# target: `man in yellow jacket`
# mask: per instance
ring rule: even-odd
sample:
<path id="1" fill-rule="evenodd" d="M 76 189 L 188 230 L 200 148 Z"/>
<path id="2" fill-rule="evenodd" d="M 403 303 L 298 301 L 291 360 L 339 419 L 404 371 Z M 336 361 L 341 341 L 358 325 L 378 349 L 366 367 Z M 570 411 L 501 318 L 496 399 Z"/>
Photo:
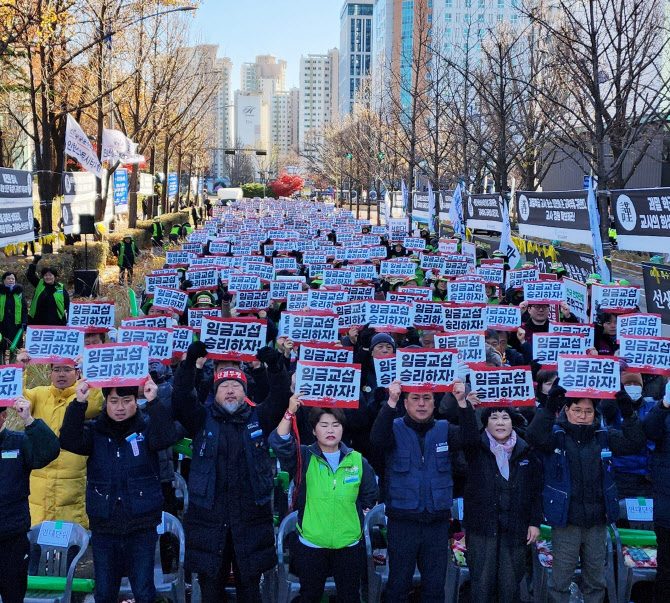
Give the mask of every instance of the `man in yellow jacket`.
<path id="1" fill-rule="evenodd" d="M 86 466 L 87 457 L 77 455 L 61 450 L 58 458 L 42 469 L 32 471 L 30 479 L 30 495 L 29 500 L 32 526 L 44 521 L 60 520 L 75 522 L 88 529 L 88 519 L 85 508 Z M 55 434 L 59 435 L 67 407 L 75 398 L 75 389 L 80 372 L 72 365 L 57 365 L 51 365 L 50 385 L 31 388 L 24 388 L 23 395 L 31 404 L 31 413 L 34 418 L 43 420 Z M 86 414 L 87 419 L 94 419 L 101 411 L 104 400 L 100 389 L 92 389 Z M 17 355 L 17 360 L 24 365 L 24 385 L 25 383 L 25 370 L 30 362 L 30 355 L 24 350 Z"/>

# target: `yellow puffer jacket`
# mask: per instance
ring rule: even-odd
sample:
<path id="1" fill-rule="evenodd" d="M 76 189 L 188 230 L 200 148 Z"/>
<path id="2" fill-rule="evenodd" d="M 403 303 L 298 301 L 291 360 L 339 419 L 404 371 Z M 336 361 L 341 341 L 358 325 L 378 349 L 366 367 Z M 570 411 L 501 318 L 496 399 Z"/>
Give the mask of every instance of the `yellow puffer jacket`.
<path id="1" fill-rule="evenodd" d="M 77 455 L 61 450 L 58 458 L 45 467 L 31 472 L 30 481 L 30 495 L 29 500 L 32 526 L 44 521 L 62 520 L 75 522 L 88 529 L 88 519 L 85 508 L 86 467 L 87 457 Z M 52 385 L 35 387 L 31 389 L 24 389 L 24 395 L 31 403 L 32 416 L 37 419 L 42 419 L 58 436 L 68 406 L 75 398 L 75 386 L 61 390 Z M 95 418 L 101 411 L 103 404 L 103 398 L 101 389 L 92 389 L 89 397 L 86 415 L 87 419 Z"/>

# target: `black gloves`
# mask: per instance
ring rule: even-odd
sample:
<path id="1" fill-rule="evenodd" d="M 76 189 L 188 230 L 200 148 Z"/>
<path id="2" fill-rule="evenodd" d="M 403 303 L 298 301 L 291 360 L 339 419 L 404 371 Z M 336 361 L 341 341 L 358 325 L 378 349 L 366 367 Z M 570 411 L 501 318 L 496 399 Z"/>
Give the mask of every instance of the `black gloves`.
<path id="1" fill-rule="evenodd" d="M 270 372 L 279 372 L 280 368 L 279 361 L 282 356 L 280 352 L 268 346 L 263 347 L 257 352 L 256 357 L 259 361 L 266 364 Z"/>
<path id="2" fill-rule="evenodd" d="M 38 263 L 42 258 L 42 256 L 40 255 L 35 255 L 33 259 L 32 264 L 38 264 Z"/>
<path id="3" fill-rule="evenodd" d="M 611 424 L 616 421 L 619 409 L 616 400 L 612 399 L 602 399 L 600 403 L 600 412 L 607 424 Z"/>
<path id="4" fill-rule="evenodd" d="M 616 393 L 616 401 L 618 405 L 621 416 L 624 419 L 632 417 L 634 414 L 634 403 L 630 396 L 624 391 L 620 391 Z"/>
<path id="5" fill-rule="evenodd" d="M 232 299 L 232 295 L 226 291 L 222 296 L 221 299 L 222 303 L 230 303 Z"/>
<path id="6" fill-rule="evenodd" d="M 385 280 L 384 279 L 381 283 L 381 291 L 386 294 L 390 289 L 390 285 L 389 281 Z"/>
<path id="7" fill-rule="evenodd" d="M 365 349 L 369 349 L 373 338 L 376 333 L 375 329 L 366 326 L 359 332 L 358 339 L 358 346 Z"/>
<path id="8" fill-rule="evenodd" d="M 185 362 L 192 365 L 195 365 L 196 361 L 201 358 L 207 356 L 208 352 L 205 344 L 201 341 L 195 341 L 188 348 Z"/>
<path id="9" fill-rule="evenodd" d="M 565 396 L 566 390 L 559 385 L 558 384 L 558 380 L 557 378 L 547 396 L 547 399 L 545 407 L 552 413 L 557 414 L 562 409 L 565 404 Z"/>
<path id="10" fill-rule="evenodd" d="M 184 292 L 185 291 L 190 288 L 193 287 L 193 282 L 190 280 L 184 280 L 181 284 L 181 288 Z"/>

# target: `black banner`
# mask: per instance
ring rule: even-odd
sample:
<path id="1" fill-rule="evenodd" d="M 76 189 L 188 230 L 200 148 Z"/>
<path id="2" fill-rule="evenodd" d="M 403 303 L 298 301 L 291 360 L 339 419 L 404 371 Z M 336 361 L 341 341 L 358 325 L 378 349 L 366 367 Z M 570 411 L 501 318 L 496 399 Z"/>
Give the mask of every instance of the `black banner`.
<path id="1" fill-rule="evenodd" d="M 647 313 L 660 314 L 663 324 L 670 324 L 670 266 L 646 263 L 642 263 L 642 267 Z"/>
<path id="2" fill-rule="evenodd" d="M 439 195 L 437 200 L 439 216 L 441 220 L 445 220 L 449 219 L 448 214 L 451 203 L 453 199 L 454 190 L 440 190 Z"/>
<path id="3" fill-rule="evenodd" d="M 489 237 L 477 235 L 473 235 L 471 241 L 486 251 L 489 257 L 491 257 L 492 253 L 499 249 L 500 240 L 499 238 Z"/>
<path id="4" fill-rule="evenodd" d="M 592 254 L 571 249 L 561 247 L 557 249 L 557 259 L 563 266 L 566 270 L 568 277 L 583 283 L 585 283 L 590 274 L 598 272 L 594 255 Z"/>
<path id="5" fill-rule="evenodd" d="M 34 236 L 33 227 L 33 217 L 32 172 L 4 168 L 0 168 L 0 247 L 33 240 Z"/>
<path id="6" fill-rule="evenodd" d="M 429 212 L 429 194 L 415 191 L 412 196 L 412 220 L 420 222 L 428 222 L 430 217 Z"/>
<path id="7" fill-rule="evenodd" d="M 592 244 L 592 240 L 587 203 L 587 191 L 544 192 L 526 191 L 517 191 L 516 197 L 519 234 L 529 237 L 551 240 L 569 241 L 573 243 Z"/>
<path id="8" fill-rule="evenodd" d="M 542 274 L 550 272 L 552 260 L 549 254 L 550 246 L 532 241 L 528 241 L 525 256 L 526 262 L 530 262 L 534 264 Z"/>
<path id="9" fill-rule="evenodd" d="M 618 246 L 621 250 L 646 251 L 654 252 L 663 251 L 662 247 L 670 235 L 670 188 L 652 188 L 648 189 L 612 190 L 612 212 L 614 216 L 616 225 Z"/>
<path id="10" fill-rule="evenodd" d="M 473 195 L 467 195 L 464 199 L 464 211 L 467 227 L 471 229 L 475 229 L 502 232 L 502 206 L 499 194 L 477 194 Z"/>

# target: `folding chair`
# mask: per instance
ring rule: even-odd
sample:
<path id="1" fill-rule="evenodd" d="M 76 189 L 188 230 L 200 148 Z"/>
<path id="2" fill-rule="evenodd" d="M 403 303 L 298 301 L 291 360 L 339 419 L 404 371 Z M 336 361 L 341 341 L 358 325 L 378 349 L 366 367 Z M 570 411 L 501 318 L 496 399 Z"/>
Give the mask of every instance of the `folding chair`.
<path id="1" fill-rule="evenodd" d="M 178 518 L 181 523 L 187 511 L 189 502 L 188 488 L 185 480 L 178 472 L 174 472 L 173 477 L 172 485 L 175 490 L 175 496 L 177 500 L 182 502 L 182 508 L 179 514 Z"/>
<path id="2" fill-rule="evenodd" d="M 85 553 L 89 543 L 89 535 L 83 527 L 75 523 L 55 521 L 57 522 L 44 522 L 32 527 L 28 535 L 31 550 L 39 549 L 40 555 L 36 574 L 28 577 L 28 589 L 24 601 L 31 603 L 49 601 L 53 603 L 70 603 L 73 592 L 89 593 L 93 591 L 95 581 L 84 579 L 75 579 L 74 574 L 77 564 Z M 73 547 L 79 547 L 72 561 L 68 562 L 68 554 Z M 56 531 L 64 540 L 56 544 L 57 540 L 49 537 Z"/>

